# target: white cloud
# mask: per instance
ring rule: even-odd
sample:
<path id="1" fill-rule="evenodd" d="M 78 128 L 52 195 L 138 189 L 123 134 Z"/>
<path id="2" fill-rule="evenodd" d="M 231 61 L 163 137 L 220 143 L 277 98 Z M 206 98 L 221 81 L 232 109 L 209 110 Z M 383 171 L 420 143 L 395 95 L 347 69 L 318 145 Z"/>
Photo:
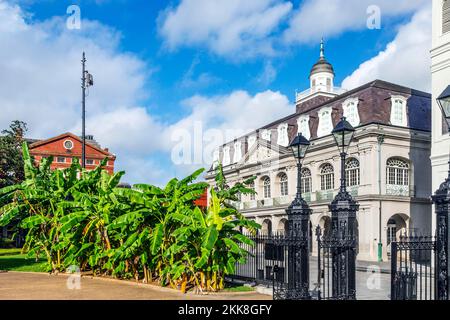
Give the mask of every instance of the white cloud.
<path id="1" fill-rule="evenodd" d="M 289 44 L 299 42 L 303 43 L 318 42 L 321 37 L 330 38 L 341 34 L 346 31 L 363 29 L 367 27 L 367 21 L 370 15 L 367 12 L 368 7 L 374 5 L 380 7 L 381 21 L 387 18 L 402 15 L 414 12 L 425 4 L 430 4 L 431 0 L 335 0 L 331 1 L 327 0 L 305 0 L 295 12 L 289 22 L 289 26 L 284 32 L 284 41 Z M 383 21 L 381 26 L 383 29 Z"/>
<path id="2" fill-rule="evenodd" d="M 193 59 L 193 60 L 189 68 L 182 78 L 179 85 L 183 88 L 190 89 L 195 89 L 208 87 L 208 86 L 219 83 L 221 79 L 207 72 L 203 72 L 196 76 L 195 71 L 196 67 L 200 64 L 200 60 L 198 56 Z"/>
<path id="3" fill-rule="evenodd" d="M 131 55 L 119 51 L 120 33 L 97 22 L 83 20 L 82 30 L 67 30 L 64 18 L 59 17 L 41 22 L 30 22 L 28 14 L 19 7 L 0 0 L 0 42 L 5 50 L 0 50 L 0 103 L 1 107 L 0 128 L 6 128 L 12 120 L 18 119 L 27 122 L 30 130 L 28 136 L 35 138 L 46 138 L 68 131 L 79 134 L 81 130 L 81 62 L 81 52 L 86 50 L 88 61 L 87 68 L 94 76 L 94 87 L 90 88 L 87 100 L 87 133 L 93 134 L 100 143 L 118 155 L 117 169 L 125 169 L 130 180 L 139 181 L 136 171 L 129 159 L 142 159 L 160 146 L 161 140 L 151 138 L 155 133 L 159 135 L 161 124 L 139 104 L 148 94 L 144 89 L 145 82 L 150 71 L 144 62 Z M 154 171 L 147 175 L 150 183 Z"/>
<path id="4" fill-rule="evenodd" d="M 387 45 L 386 49 L 382 51 L 376 56 L 361 64 L 358 69 L 345 79 L 342 84 L 343 88 L 351 89 L 375 79 L 380 79 L 426 91 L 430 91 L 431 85 L 431 75 L 430 68 L 431 64 L 429 52 L 431 48 L 431 21 L 432 15 L 430 6 L 425 6 L 414 15 L 410 22 L 400 27 L 398 33 L 393 41 Z"/>
<path id="5" fill-rule="evenodd" d="M 195 124 L 200 123 L 206 132 L 210 128 L 227 129 L 240 129 L 243 134 L 274 119 L 294 111 L 287 98 L 280 93 L 267 91 L 253 96 L 244 91 L 236 91 L 226 95 L 212 97 L 196 96 L 184 101 L 183 106 L 188 109 L 188 116 L 175 123 L 165 123 L 150 113 L 141 103 L 148 95 L 145 84 L 151 69 L 142 61 L 130 54 L 119 51 L 121 34 L 97 22 L 83 20 L 81 31 L 66 30 L 64 18 L 54 18 L 40 23 L 25 21 L 25 13 L 20 8 L 0 0 L 0 42 L 5 50 L 0 50 L 0 103 L 1 107 L 0 128 L 6 128 L 12 120 L 19 119 L 27 122 L 30 130 L 28 137 L 47 138 L 68 131 L 79 134 L 81 130 L 81 94 L 80 81 L 81 67 L 80 63 L 82 50 L 87 51 L 88 69 L 94 76 L 94 85 L 90 90 L 87 100 L 87 133 L 92 134 L 99 143 L 117 155 L 116 169 L 126 171 L 125 180 L 132 183 L 139 182 L 162 184 L 175 174 L 182 176 L 201 166 L 209 166 L 206 162 L 176 167 L 169 161 L 170 153 L 176 142 L 170 139 L 175 130 L 184 130 L 191 135 Z"/>
<path id="6" fill-rule="evenodd" d="M 229 0 L 225 1 L 217 0 L 182 0 L 180 4 L 174 8 L 170 7 L 159 15 L 159 32 L 163 37 L 168 48 L 172 50 L 180 46 L 190 46 L 203 45 L 207 47 L 213 52 L 219 55 L 225 55 L 234 59 L 250 57 L 261 54 L 266 55 L 274 55 L 274 49 L 272 45 L 271 35 L 292 9 L 292 3 L 278 0 Z"/>
<path id="7" fill-rule="evenodd" d="M 257 82 L 265 86 L 269 85 L 276 79 L 277 75 L 277 71 L 274 67 L 272 63 L 272 62 L 269 61 L 264 64 L 264 68 L 262 72 L 257 78 Z"/>

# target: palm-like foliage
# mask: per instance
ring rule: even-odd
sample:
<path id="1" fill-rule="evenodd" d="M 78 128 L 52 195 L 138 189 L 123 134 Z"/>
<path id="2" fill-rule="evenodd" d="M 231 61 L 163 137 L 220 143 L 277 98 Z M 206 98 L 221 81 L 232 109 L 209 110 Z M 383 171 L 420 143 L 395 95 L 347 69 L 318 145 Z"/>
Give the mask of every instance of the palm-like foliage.
<path id="1" fill-rule="evenodd" d="M 252 244 L 239 230 L 243 228 L 252 231 L 260 226 L 244 218 L 231 203 L 237 200 L 238 193 L 245 194 L 254 192 L 246 187 L 253 179 L 229 188 L 226 184 L 221 165 L 217 168 L 216 187 L 210 190 L 210 205 L 205 211 L 194 205 L 194 200 L 198 199 L 208 186 L 204 183 L 193 183 L 204 170 L 199 170 L 182 180 L 172 179 L 164 188 L 143 184 L 136 185 L 131 189 L 119 188 L 118 183 L 125 172 L 119 172 L 111 176 L 102 169 L 103 163 L 96 169 L 90 172 L 83 171 L 76 160 L 69 169 L 50 171 L 51 158 L 43 159 L 38 168 L 34 166 L 25 143 L 23 153 L 26 180 L 21 184 L 0 189 L 0 225 L 6 225 L 13 219 L 21 219 L 21 227 L 28 230 L 24 249 L 31 255 L 46 254 L 49 271 L 62 271 L 75 264 L 83 271 L 91 271 L 97 275 L 111 275 L 121 278 L 143 279 L 147 282 L 157 280 L 163 285 L 168 285 L 185 290 L 194 287 L 199 290 L 218 290 L 222 288 L 225 275 L 233 272 L 236 262 L 244 262 L 247 252 L 241 248 L 241 243 Z"/>

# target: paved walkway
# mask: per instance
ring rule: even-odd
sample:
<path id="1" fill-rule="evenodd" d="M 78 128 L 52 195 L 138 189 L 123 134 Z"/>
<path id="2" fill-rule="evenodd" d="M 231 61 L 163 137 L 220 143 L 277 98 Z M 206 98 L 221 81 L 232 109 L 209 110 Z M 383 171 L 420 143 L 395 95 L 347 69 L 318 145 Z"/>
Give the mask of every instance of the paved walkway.
<path id="1" fill-rule="evenodd" d="M 0 273 L 0 300 L 201 300 L 207 299 L 218 300 L 271 300 L 273 297 L 253 292 L 209 294 L 207 295 L 183 294 L 175 290 L 167 288 L 162 288 L 157 286 L 137 283 L 129 281 L 125 281 L 87 277 L 82 277 L 79 282 L 79 286 L 76 278 L 70 278 L 66 275 L 58 275 L 58 276 L 39 273 L 5 272 L 7 273 Z"/>

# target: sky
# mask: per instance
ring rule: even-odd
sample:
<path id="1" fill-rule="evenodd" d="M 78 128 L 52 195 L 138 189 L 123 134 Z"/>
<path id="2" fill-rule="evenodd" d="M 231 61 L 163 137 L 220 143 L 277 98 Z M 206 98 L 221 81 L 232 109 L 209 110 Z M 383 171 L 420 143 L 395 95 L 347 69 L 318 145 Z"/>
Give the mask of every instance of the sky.
<path id="1" fill-rule="evenodd" d="M 0 0 L 0 102 L 0 128 L 7 128 L 10 122 L 17 119 L 28 123 L 28 137 L 44 139 L 66 132 L 81 133 L 81 54 L 86 51 L 88 71 L 94 76 L 94 86 L 88 89 L 86 132 L 117 156 L 116 169 L 127 171 L 123 181 L 131 183 L 148 183 L 163 185 L 174 176 L 183 177 L 201 167 L 210 168 L 212 153 L 217 146 L 280 118 L 295 112 L 295 93 L 309 88 L 309 71 L 318 58 L 321 37 L 325 38 L 325 57 L 333 64 L 336 74 L 335 85 L 351 89 L 376 79 L 380 79 L 428 92 L 431 87 L 430 63 L 431 35 L 431 0 L 187 0 L 168 1 L 158 0 Z"/>

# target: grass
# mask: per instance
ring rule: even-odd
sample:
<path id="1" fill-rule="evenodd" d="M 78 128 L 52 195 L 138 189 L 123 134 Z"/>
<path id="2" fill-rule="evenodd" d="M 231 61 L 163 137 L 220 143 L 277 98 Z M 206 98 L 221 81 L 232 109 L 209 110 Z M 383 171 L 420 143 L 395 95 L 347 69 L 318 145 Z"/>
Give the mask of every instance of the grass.
<path id="1" fill-rule="evenodd" d="M 27 258 L 27 254 L 21 254 L 21 249 L 0 249 L 0 270 L 8 271 L 37 272 L 46 272 L 45 267 L 46 263 L 44 257 L 42 257 L 36 262 L 35 258 Z"/>
<path id="2" fill-rule="evenodd" d="M 0 248 L 0 256 L 10 255 L 14 255 L 22 253 L 20 248 L 7 248 L 9 249 Z"/>
<path id="3" fill-rule="evenodd" d="M 235 284 L 227 283 L 225 287 L 222 291 L 225 292 L 249 292 L 254 291 L 254 288 L 249 286 L 239 285 Z"/>

